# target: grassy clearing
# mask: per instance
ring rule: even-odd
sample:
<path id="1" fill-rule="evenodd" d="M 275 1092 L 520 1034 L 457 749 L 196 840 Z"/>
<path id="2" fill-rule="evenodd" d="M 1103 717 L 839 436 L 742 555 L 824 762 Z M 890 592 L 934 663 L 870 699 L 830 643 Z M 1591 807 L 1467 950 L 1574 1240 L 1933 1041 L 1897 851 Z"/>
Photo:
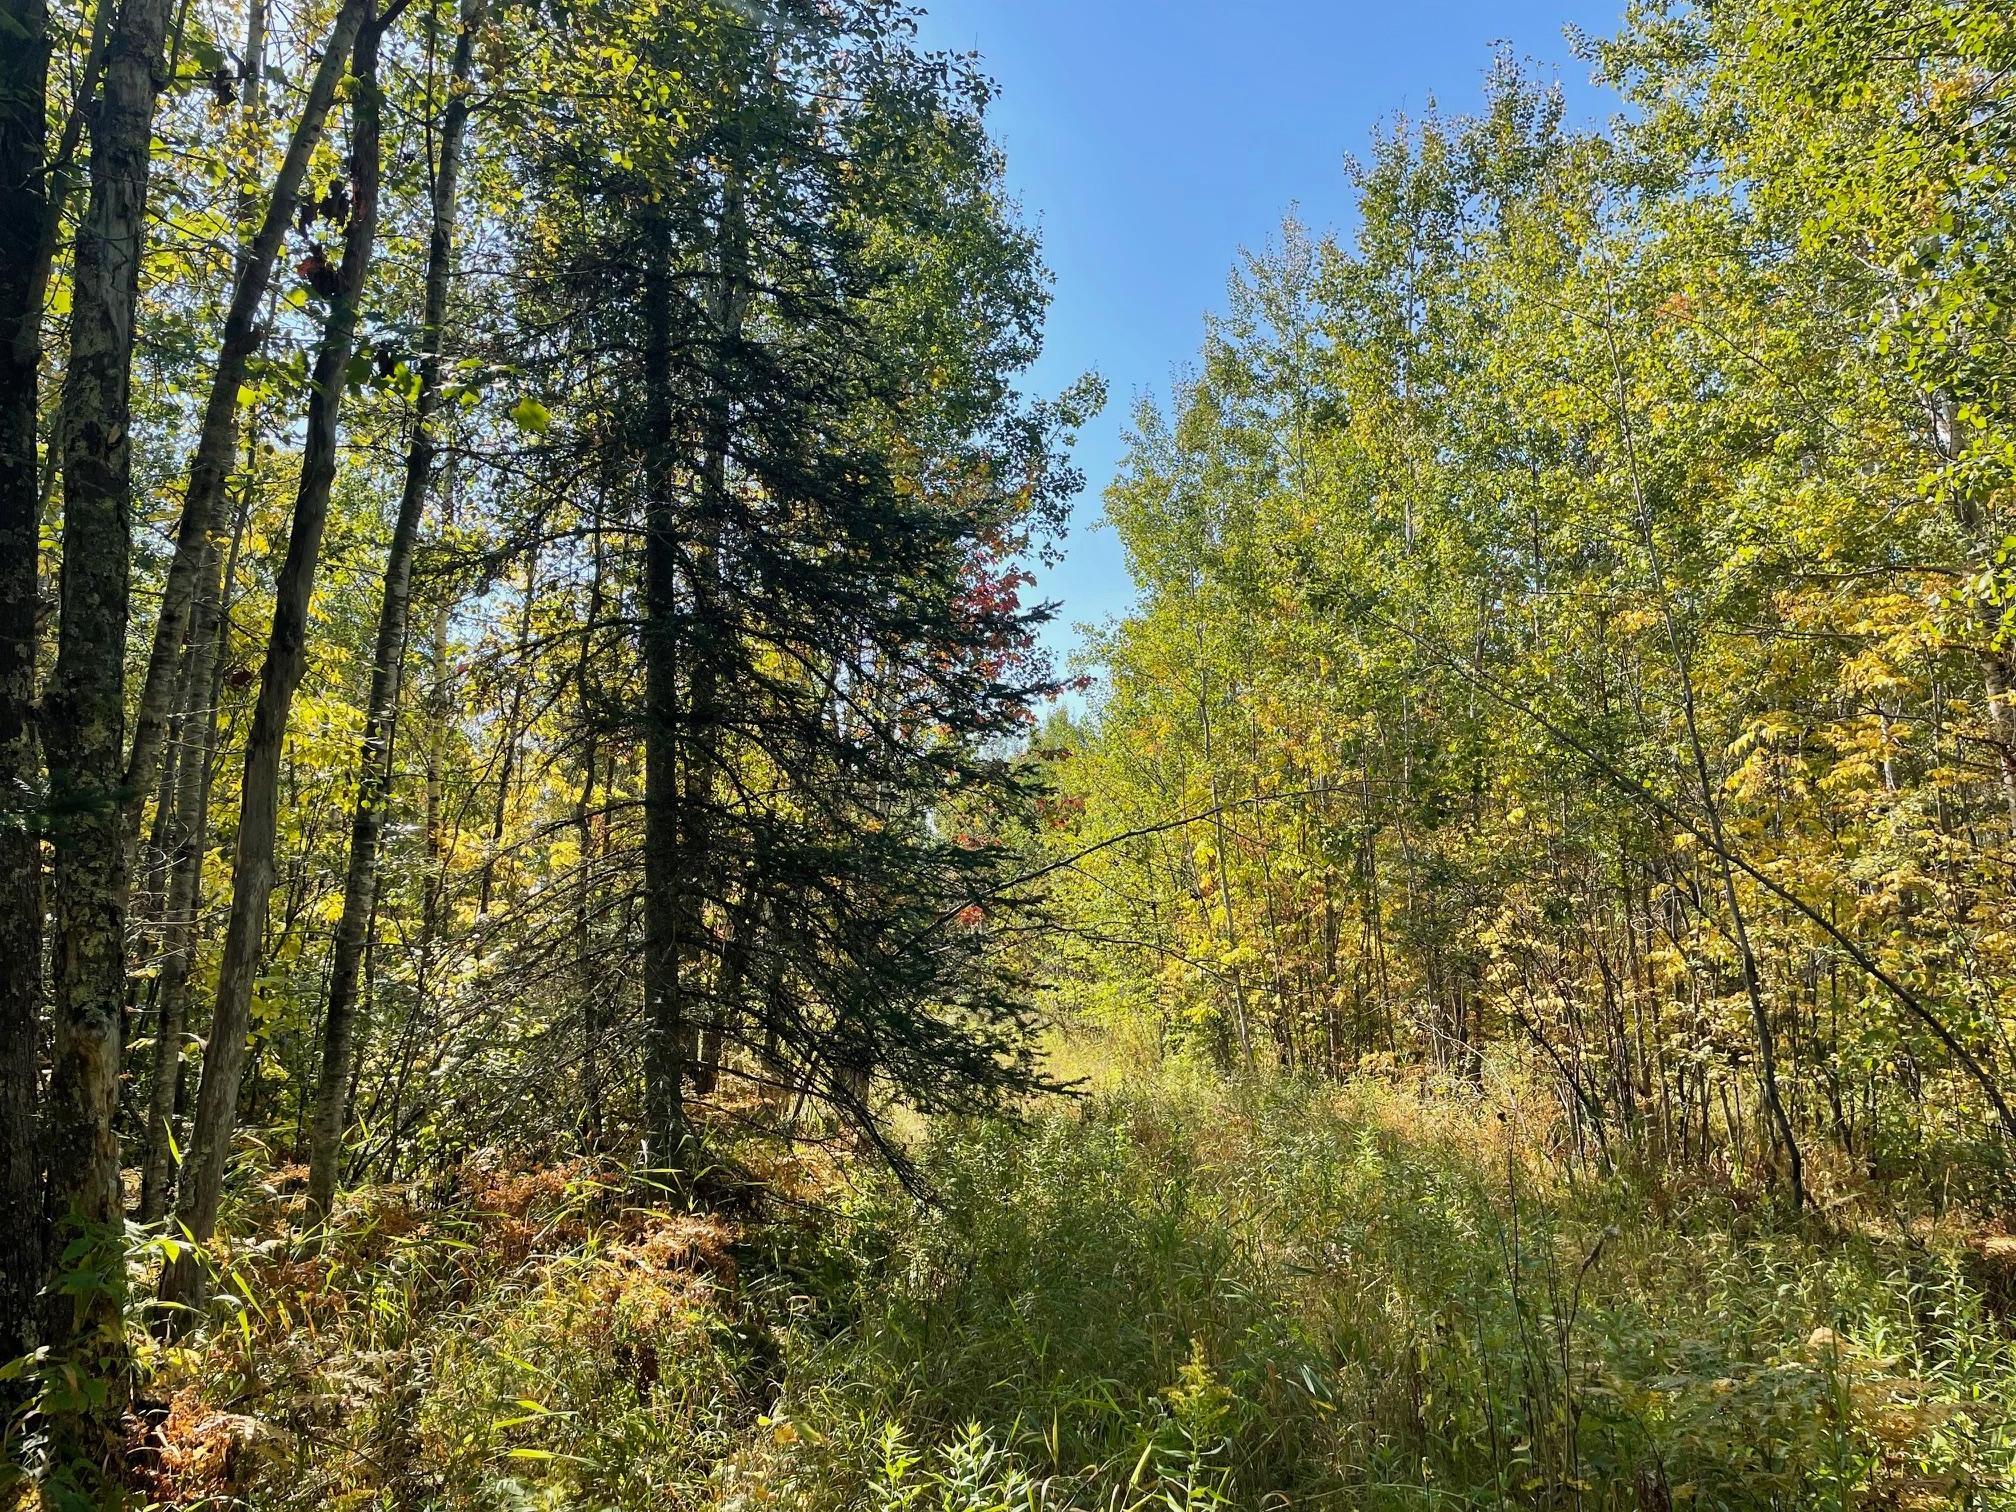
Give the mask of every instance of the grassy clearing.
<path id="1" fill-rule="evenodd" d="M 1792 1229 L 1726 1188 L 1561 1181 L 1510 1078 L 1479 1091 L 1238 1087 L 1168 1068 L 1041 1112 L 1025 1129 L 994 1123 L 931 1130 L 920 1166 L 941 1202 L 921 1207 L 890 1185 L 827 1190 L 840 1212 L 732 1224 L 640 1213 L 584 1171 L 502 1179 L 423 1212 L 382 1194 L 314 1273 L 274 1257 L 258 1275 L 246 1327 L 167 1367 L 190 1456 L 233 1445 L 207 1484 L 266 1506 L 1006 1508 L 1522 1507 L 2016 1507 L 2016 1355 L 1979 1242 L 1936 1226 L 1850 1221 Z M 217 1402 L 244 1420 L 197 1430 Z"/>

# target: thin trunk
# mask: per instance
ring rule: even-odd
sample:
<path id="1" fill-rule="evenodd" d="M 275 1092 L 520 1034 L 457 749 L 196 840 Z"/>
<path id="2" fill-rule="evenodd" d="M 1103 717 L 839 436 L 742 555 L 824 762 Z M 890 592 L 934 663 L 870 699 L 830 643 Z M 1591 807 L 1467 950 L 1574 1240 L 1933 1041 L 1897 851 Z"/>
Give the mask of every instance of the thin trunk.
<path id="1" fill-rule="evenodd" d="M 161 1207 L 149 1211 L 147 1193 L 161 1140 L 156 1134 L 161 1073 L 174 1071 L 172 1051 L 164 1062 L 172 978 L 186 979 L 186 969 L 179 960 L 188 943 L 189 931 L 178 916 L 187 828 L 193 818 L 193 808 L 184 804 L 184 783 L 194 771 L 200 779 L 200 759 L 188 749 L 196 743 L 206 683 L 193 643 L 183 660 L 175 712 L 161 769 L 152 829 L 129 910 L 129 927 L 135 935 L 150 929 L 154 937 L 154 970 L 146 975 L 147 1000 L 143 1015 L 135 1004 L 128 1019 L 128 1047 L 137 1054 L 143 1051 L 152 1074 L 145 1111 L 139 1115 L 143 1193 L 135 1213 L 145 1222 L 160 1216 Z M 179 1018 L 173 1034 L 181 1036 Z"/>
<path id="2" fill-rule="evenodd" d="M 30 274 L 34 244 L 46 207 L 43 175 L 49 42 L 44 0 L 0 0 L 0 27 L 12 40 L 0 52 L 0 1362 L 29 1353 L 36 1340 L 35 1308 L 42 1272 L 41 1176 L 36 1121 L 41 964 L 41 772 L 34 720 L 39 512 L 37 436 L 41 301 Z M 0 1392 L 0 1416 L 13 1400 Z"/>
<path id="3" fill-rule="evenodd" d="M 672 327 L 669 236 L 661 228 L 645 278 L 646 471 L 643 656 L 645 671 L 644 938 L 646 1164 L 682 1179 L 691 1162 L 682 1086 L 688 1021 L 681 990 L 681 892 L 685 886 L 680 808 L 679 605 L 679 552 L 673 484 Z"/>
<path id="4" fill-rule="evenodd" d="M 202 878 L 209 837 L 208 812 L 219 739 L 224 668 L 227 662 L 228 611 L 250 496 L 239 515 L 221 573 L 210 571 L 191 634 L 192 698 L 203 700 L 184 712 L 184 728 L 195 742 L 182 754 L 170 848 L 172 864 L 148 1120 L 142 1165 L 141 1222 L 152 1222 L 164 1215 L 173 1171 L 171 1136 L 182 1075 L 190 983 L 197 941 L 196 922 L 202 909 Z"/>
<path id="5" fill-rule="evenodd" d="M 190 983 L 195 961 L 204 863 L 208 847 L 208 810 L 218 746 L 230 593 L 251 500 L 248 487 L 237 515 L 229 548 L 220 561 L 215 541 L 205 541 L 202 579 L 184 652 L 186 696 L 177 717 L 181 743 L 180 770 L 163 810 L 172 810 L 164 853 L 169 873 L 163 908 L 162 968 L 156 982 L 157 1011 L 141 1165 L 142 1183 L 137 1215 L 143 1223 L 158 1221 L 166 1211 L 174 1174 L 174 1125 L 182 1097 Z M 241 122 L 248 137 L 257 129 L 262 106 L 266 0 L 248 0 L 240 97 Z M 239 220 L 249 220 L 256 207 L 249 183 L 240 189 Z M 254 461 L 247 447 L 247 474 Z"/>
<path id="6" fill-rule="evenodd" d="M 595 868 L 600 856 L 592 810 L 600 760 L 598 710 L 590 704 L 591 656 L 594 630 L 603 617 L 605 560 L 599 510 L 591 525 L 593 571 L 575 680 L 587 731 L 583 762 L 583 779 L 574 814 L 580 860 L 575 919 L 575 989 L 579 995 L 582 1042 L 580 1077 L 583 1143 L 592 1152 L 601 1150 L 605 1133 L 601 1055 L 606 1026 L 601 1000 L 602 974 L 595 965 L 592 928 L 597 891 Z"/>
<path id="7" fill-rule="evenodd" d="M 705 907 L 707 885 L 716 878 L 711 814 L 721 732 L 716 690 L 726 647 L 716 580 L 728 507 L 728 455 L 732 424 L 728 370 L 735 362 L 747 297 L 741 176 L 733 166 L 726 175 L 716 268 L 707 300 L 713 340 L 701 426 L 698 517 L 681 553 L 671 481 L 671 295 L 663 248 L 647 280 L 646 311 L 652 476 L 648 481 L 646 536 L 646 856 L 647 1084 L 653 1133 L 662 1148 L 682 1147 L 667 1163 L 684 1172 L 691 1137 L 683 1103 L 685 1062 L 697 1049 L 696 980 L 708 946 Z M 685 615 L 694 629 L 681 637 L 682 579 Z M 686 687 L 682 709 L 678 683 L 683 658 Z"/>
<path id="8" fill-rule="evenodd" d="M 1981 664 L 1986 718 L 1985 741 L 1995 753 L 2005 805 L 2009 813 L 2012 833 L 2016 833 L 2016 702 L 2016 672 L 2004 641 L 2001 606 L 1990 596 L 1983 596 L 1976 609 L 1977 624 L 1983 638 L 1978 655 Z M 1925 395 L 1931 418 L 1931 440 L 1936 454 L 1949 466 L 1958 462 L 1965 451 L 1962 411 L 1955 395 L 1942 389 Z M 1955 520 L 1976 547 L 1977 555 L 1969 570 L 1992 572 L 2001 537 L 1985 531 L 1981 506 L 1964 489 L 1956 492 Z"/>
<path id="9" fill-rule="evenodd" d="M 777 908 L 774 900 L 763 908 L 758 920 L 758 930 L 768 954 L 757 993 L 758 1010 L 762 1018 L 762 1039 L 759 1054 L 765 1078 L 765 1096 L 773 1092 L 781 1094 L 789 1079 L 789 1068 L 784 1064 L 783 1024 L 787 1009 L 785 998 L 785 980 L 787 961 L 785 945 L 776 926 Z"/>
<path id="10" fill-rule="evenodd" d="M 107 1388 L 90 1410 L 52 1425 L 56 1460 L 84 1478 L 115 1476 L 120 1448 L 117 1422 L 129 1388 L 122 1319 L 124 1252 L 115 1118 L 120 1070 L 120 1022 L 124 1001 L 127 850 L 122 822 L 124 643 L 129 609 L 131 508 L 130 380 L 151 142 L 168 12 L 167 0 L 128 0 L 108 42 L 102 94 L 93 119 L 90 191 L 75 253 L 70 358 L 65 377 L 64 516 L 58 654 L 45 711 L 53 834 L 54 1056 L 47 1111 L 49 1251 L 74 1283 L 51 1291 L 49 1344 Z"/>
<path id="11" fill-rule="evenodd" d="M 93 6 L 92 30 L 77 88 L 54 152 L 37 168 L 44 194 L 34 220 L 10 221 L 26 255 L 26 261 L 10 260 L 10 268 L 25 274 L 29 307 L 41 315 L 65 216 L 71 202 L 76 180 L 77 157 L 86 121 L 95 102 L 112 19 L 118 8 L 117 0 L 102 0 Z M 44 488 L 45 497 L 52 496 L 58 460 L 53 455 Z M 27 0 L 9 0 L 21 10 L 5 12 L 25 19 L 30 13 Z M 36 5 L 33 10 L 43 14 L 46 27 L 46 5 Z M 36 31 L 26 32 L 32 50 Z M 32 60 L 24 55 L 19 61 L 25 65 Z M 46 56 L 47 38 L 41 42 Z M 32 227 L 33 242 L 26 240 Z"/>
<path id="12" fill-rule="evenodd" d="M 219 528 L 229 468 L 235 456 L 240 391 L 250 360 L 263 340 L 257 317 L 335 93 L 371 4 L 369 0 L 345 0 L 332 25 L 254 239 L 242 258 L 225 319 L 218 360 L 192 457 L 174 553 L 165 582 L 148 665 L 137 708 L 126 768 L 129 837 L 138 835 L 140 795 L 151 787 L 176 680 L 176 669 L 208 547 Z"/>
<path id="13" fill-rule="evenodd" d="M 720 678 L 727 632 L 722 622 L 720 574 L 729 503 L 728 456 L 733 432 L 728 371 L 736 363 L 746 300 L 742 173 L 738 164 L 727 171 L 715 271 L 707 302 L 714 341 L 702 426 L 700 468 L 701 504 L 691 545 L 688 591 L 694 633 L 687 649 L 688 693 L 681 764 L 680 820 L 681 882 L 676 895 L 682 992 L 689 1003 L 699 996 L 695 988 L 709 944 L 705 912 L 707 882 L 720 882 L 711 822 L 721 743 Z M 696 1056 L 696 1090 L 712 1093 L 724 1003 L 717 997 L 706 1023 L 689 1023 L 689 1052 Z M 718 996 L 728 965 L 719 962 L 714 984 Z"/>
<path id="14" fill-rule="evenodd" d="M 2016 834 L 2016 677 L 2012 677 L 2011 659 L 2001 645 L 2004 635 L 2001 606 L 1985 599 L 1977 612 L 1985 642 L 1981 654 L 1989 743 L 1996 754 L 2005 804 L 2009 812 L 2012 832 Z"/>
<path id="15" fill-rule="evenodd" d="M 700 1035 L 698 1060 L 694 1070 L 694 1089 L 700 1096 L 710 1096 L 717 1092 L 727 1029 L 740 1014 L 761 909 L 759 897 L 746 888 L 729 920 L 714 991 L 714 1001 Z"/>
<path id="16" fill-rule="evenodd" d="M 130 860 L 133 876 L 129 910 L 134 931 L 159 933 L 160 911 L 165 904 L 167 877 L 167 837 L 172 818 L 172 798 L 177 789 L 177 765 L 184 738 L 182 711 L 187 708 L 193 690 L 189 681 L 189 659 L 185 656 L 177 687 L 176 713 L 170 723 L 168 738 L 156 777 L 152 824 L 145 847 Z"/>
<path id="17" fill-rule="evenodd" d="M 160 958 L 167 932 L 165 918 L 171 869 L 168 859 L 180 754 L 187 735 L 183 712 L 193 699 L 189 660 L 186 656 L 178 679 L 176 709 L 157 776 L 151 827 L 145 846 L 129 857 L 128 933 L 130 964 L 156 968 L 129 971 L 121 1042 L 130 1052 L 144 1044 L 148 1025 L 158 1007 Z M 122 1123 L 130 1124 L 135 1110 L 122 1103 Z M 131 1138 L 136 1131 L 128 1125 L 120 1130 L 121 1141 Z"/>
<path id="18" fill-rule="evenodd" d="M 240 85 L 240 109 L 249 125 L 257 122 L 263 102 L 263 78 L 267 11 L 266 0 L 248 0 L 246 11 L 245 47 Z"/>
<path id="19" fill-rule="evenodd" d="M 449 606 L 445 598 L 436 604 L 431 618 L 429 653 L 430 680 L 426 698 L 427 742 L 423 821 L 424 839 L 428 869 L 423 906 L 421 975 L 424 980 L 442 929 L 446 889 L 446 867 L 449 848 L 444 827 L 444 784 L 450 704 L 448 642 Z"/>
<path id="20" fill-rule="evenodd" d="M 353 203 L 338 280 L 313 369 L 300 480 L 285 560 L 277 582 L 273 621 L 246 756 L 229 922 L 194 1124 L 176 1211 L 177 1222 L 200 1244 L 213 1234 L 236 1117 L 251 1002 L 274 875 L 280 766 L 291 703 L 305 666 L 307 617 L 336 468 L 340 411 L 375 234 L 379 185 L 379 93 L 376 71 L 382 24 L 370 20 L 358 31 L 353 69 L 351 169 Z M 160 1291 L 165 1302 L 190 1305 L 201 1299 L 201 1273 L 195 1255 L 185 1253 L 164 1269 Z"/>
<path id="21" fill-rule="evenodd" d="M 1224 929 L 1228 951 L 1236 957 L 1240 947 L 1227 856 L 1228 835 L 1213 749 L 1213 732 L 1208 699 L 1208 684 L 1200 683 L 1198 703 L 1202 741 L 1202 755 L 1208 777 L 1215 839 L 1218 889 L 1225 916 Z M 1236 1032 L 1247 1072 L 1256 1069 L 1242 964 L 1235 958 L 1230 965 L 1233 988 Z M 1198 636 L 1199 676 L 1204 679 L 1206 663 L 1200 618 Z"/>
<path id="22" fill-rule="evenodd" d="M 379 950 L 378 912 L 376 906 L 367 927 L 362 968 L 363 987 L 356 1035 L 351 1056 L 350 1074 L 344 1087 L 342 1121 L 345 1128 L 355 1121 L 355 1110 L 362 1069 L 368 1055 L 376 1017 L 380 981 L 376 969 Z M 353 1163 L 339 1167 L 346 1172 L 355 1168 Z"/>
<path id="23" fill-rule="evenodd" d="M 392 751 L 407 640 L 413 562 L 435 451 L 432 421 L 439 402 L 441 355 L 450 275 L 457 178 L 468 116 L 475 38 L 485 10 L 484 0 L 463 0 L 434 186 L 419 371 L 420 385 L 409 443 L 401 499 L 388 552 L 368 700 L 341 913 L 333 945 L 329 995 L 311 1123 L 307 1213 L 312 1225 L 327 1216 L 339 1176 L 360 966 L 375 905 L 380 844 L 392 780 Z"/>
<path id="24" fill-rule="evenodd" d="M 539 584 L 539 549 L 536 540 L 526 554 L 524 595 L 521 603 L 514 665 L 518 674 L 513 677 L 509 704 L 501 721 L 496 788 L 485 857 L 479 879 L 477 913 L 487 917 L 493 897 L 497 861 L 502 854 L 512 792 L 517 775 L 517 746 L 525 733 L 524 714 L 526 670 L 530 666 L 533 623 Z"/>
<path id="25" fill-rule="evenodd" d="M 1622 362 L 1609 326 L 1604 327 L 1616 378 L 1618 413 L 1630 469 L 1634 500 L 1666 637 L 1679 682 L 1685 732 L 1739 960 L 1740 971 L 1756 1034 L 1760 1090 L 1775 1135 L 1785 1157 L 1787 1178 L 1795 1209 L 1805 1207 L 1804 1159 L 1793 1126 L 1783 1102 L 1777 1070 L 1775 1036 L 1763 998 L 1761 983 L 1727 848 L 1720 807 L 1699 729 L 1691 666 L 1676 623 L 1648 500 L 1641 478 Z"/>
<path id="26" fill-rule="evenodd" d="M 591 807 L 597 781 L 598 743 L 591 729 L 584 757 L 583 782 L 575 805 L 574 818 L 580 859 L 574 922 L 574 978 L 580 1006 L 582 1053 L 579 1075 L 582 1106 L 581 1130 L 584 1146 L 592 1152 L 602 1148 L 604 1120 L 600 1051 L 604 1029 L 599 1000 L 601 974 L 595 964 L 592 923 L 594 913 L 596 849 Z"/>

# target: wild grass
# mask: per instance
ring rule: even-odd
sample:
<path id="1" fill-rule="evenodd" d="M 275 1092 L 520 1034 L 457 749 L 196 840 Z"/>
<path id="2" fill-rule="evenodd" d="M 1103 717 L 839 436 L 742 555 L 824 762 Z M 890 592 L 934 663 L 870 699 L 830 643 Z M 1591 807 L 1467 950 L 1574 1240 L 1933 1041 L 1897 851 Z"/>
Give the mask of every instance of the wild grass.
<path id="1" fill-rule="evenodd" d="M 913 1508 L 941 1512 L 1215 1508 L 1900 1508 L 2016 1506 L 2016 1349 L 1966 1234 L 1843 1202 L 1830 1222 L 1792 1222 L 1722 1184 L 1630 1177 L 1571 1182 L 1549 1157 L 1548 1124 L 1508 1072 L 1471 1087 L 1329 1089 L 1280 1080 L 1240 1085 L 1178 1066 L 1134 1074 L 1026 1120 L 937 1126 L 918 1150 L 931 1204 L 876 1181 L 826 1214 L 727 1226 L 637 1213 L 579 1175 L 511 1219 L 513 1240 L 469 1208 L 460 1239 L 435 1222 L 342 1268 L 289 1327 L 214 1338 L 210 1375 L 275 1427 L 237 1495 L 262 1506 Z"/>

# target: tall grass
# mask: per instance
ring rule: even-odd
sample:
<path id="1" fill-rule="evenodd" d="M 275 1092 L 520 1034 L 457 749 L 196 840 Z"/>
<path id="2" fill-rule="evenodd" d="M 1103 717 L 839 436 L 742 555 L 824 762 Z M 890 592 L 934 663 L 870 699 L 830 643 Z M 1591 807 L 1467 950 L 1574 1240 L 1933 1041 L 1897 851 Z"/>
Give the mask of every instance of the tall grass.
<path id="1" fill-rule="evenodd" d="M 1008 1122 L 940 1125 L 924 1134 L 918 1162 L 933 1203 L 875 1181 L 830 1212 L 726 1228 L 638 1215 L 578 1186 L 514 1220 L 514 1244 L 472 1215 L 451 1248 L 441 1227 L 377 1249 L 332 1282 L 314 1368 L 287 1364 L 306 1323 L 236 1342 L 233 1369 L 293 1409 L 290 1446 L 245 1493 L 255 1505 L 526 1507 L 914 1508 L 931 1512 L 1242 1508 L 1900 1508 L 2016 1506 L 2016 1359 L 2008 1323 L 1989 1308 L 1965 1235 L 1843 1202 L 1830 1223 L 1791 1223 L 1725 1187 L 1626 1177 L 1575 1184 L 1548 1157 L 1547 1130 L 1509 1074 L 1477 1087 L 1327 1089 L 1283 1080 L 1239 1085 L 1165 1066 Z M 349 1406 L 308 1413 L 308 1379 Z"/>
<path id="2" fill-rule="evenodd" d="M 1725 1190 L 1678 1191 L 1639 1179 L 1570 1186 L 1551 1167 L 1515 1091 L 1326 1089 L 1283 1081 L 1235 1088 L 1178 1071 L 1106 1091 L 1020 1131 L 993 1124 L 940 1131 L 922 1167 L 944 1205 L 921 1209 L 886 1196 L 853 1215 L 860 1267 L 842 1327 L 795 1360 L 781 1409 L 805 1421 L 779 1477 L 810 1505 L 845 1505 L 852 1486 L 804 1442 L 839 1444 L 851 1463 L 878 1431 L 905 1448 L 904 1488 L 964 1485 L 985 1444 L 1004 1492 L 993 1501 L 931 1490 L 920 1504 L 949 1507 L 1266 1506 L 1819 1507 L 2016 1505 L 2015 1360 L 2007 1324 L 1989 1314 L 1960 1236 L 1787 1225 Z"/>

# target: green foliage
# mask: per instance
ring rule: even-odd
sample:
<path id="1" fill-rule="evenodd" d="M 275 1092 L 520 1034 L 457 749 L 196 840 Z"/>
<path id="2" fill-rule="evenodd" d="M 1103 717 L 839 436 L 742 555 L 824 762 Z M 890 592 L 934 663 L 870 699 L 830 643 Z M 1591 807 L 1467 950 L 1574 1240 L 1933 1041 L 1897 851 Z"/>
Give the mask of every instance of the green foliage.
<path id="1" fill-rule="evenodd" d="M 387 1192 L 352 1213 L 289 1333 L 277 1319 L 290 1282 L 268 1272 L 249 1346 L 221 1334 L 199 1376 L 215 1391 L 238 1375 L 291 1443 L 250 1491 L 253 1505 L 912 1508 L 964 1512 L 1361 1506 L 1699 1507 L 1992 1506 L 2016 1469 L 2016 1355 L 1958 1235 L 1872 1206 L 1839 1212 L 1831 1229 L 1793 1228 L 1723 1185 L 1620 1177 L 1574 1182 L 1550 1157 L 1558 1127 L 1529 1080 L 1494 1063 L 1480 1088 L 1338 1089 L 1278 1078 L 1235 1085 L 1178 1063 L 1143 1068 L 1025 1126 L 974 1121 L 940 1128 L 918 1157 L 936 1203 L 871 1186 L 831 1215 L 773 1218 L 731 1239 L 713 1220 L 637 1216 L 611 1179 L 495 1178 L 428 1217 Z"/>
<path id="2" fill-rule="evenodd" d="M 1337 1093 L 1287 1081 L 1241 1089 L 1149 1075 L 1021 1133 L 993 1124 L 946 1134 L 923 1164 L 946 1200 L 942 1212 L 884 1216 L 869 1208 L 867 1236 L 900 1236 L 863 1276 L 859 1321 L 788 1378 L 780 1412 L 803 1424 L 801 1443 L 894 1422 L 911 1469 L 928 1464 L 943 1505 L 1142 1506 L 1311 1504 L 1613 1506 L 1843 1506 L 1929 1488 L 1981 1505 L 2016 1467 L 2007 1414 L 2016 1362 L 1953 1243 L 1850 1228 L 1828 1239 L 1786 1230 L 1722 1195 L 1654 1192 L 1628 1180 L 1567 1185 L 1533 1142 L 1531 1090 L 1496 1077 L 1488 1094 Z M 992 1465 L 995 1502 L 964 1502 L 954 1490 L 980 1461 Z"/>
<path id="3" fill-rule="evenodd" d="M 177 1343 L 141 1338 L 137 1284 L 188 1236 L 98 1224 L 54 1254 L 52 1347 L 0 1366 L 11 1455 L 75 1481 L 51 1422 L 114 1419 L 136 1366 L 144 1473 L 165 1504 L 1091 1512 L 1299 1507 L 2000 1507 L 2016 1482 L 2010 1195 L 2016 803 L 2016 21 L 1998 0 L 1647 0 L 1587 56 L 1630 109 L 1605 129 L 1571 128 L 1560 95 L 1500 58 L 1476 116 L 1395 122 L 1354 166 L 1356 228 L 1248 257 L 1167 410 L 1144 406 L 1108 504 L 1140 601 L 1093 645 L 1103 690 L 1024 741 L 1059 679 L 1022 597 L 1081 480 L 1065 459 L 1099 383 L 1030 398 L 1049 277 L 1009 198 L 976 64 L 924 52 L 897 0 L 535 0 L 464 12 L 478 67 L 444 74 L 454 6 L 386 7 L 386 200 L 284 767 L 275 887 L 260 958 L 230 1199 L 198 1257 L 219 1294 Z M 90 1004 L 99 1031 L 136 1027 L 76 1139 L 32 1143 L 30 1214 L 46 1156 L 100 1155 L 108 1202 L 134 1108 L 221 1040 L 203 1027 L 263 627 L 272 622 L 333 239 L 353 211 L 335 130 L 318 142 L 236 402 L 218 668 L 186 637 L 161 778 L 138 784 L 131 901 L 119 866 L 93 886 L 107 963 L 130 942 L 130 996 Z M 44 463 L 63 454 L 61 342 L 25 396 L 26 602 L 88 570 L 159 602 L 226 296 L 320 36 L 308 14 L 265 37 L 255 78 L 234 77 L 236 14 L 177 9 L 137 286 L 132 482 L 91 517 L 131 563 L 61 557 L 80 532 Z M 407 702 L 363 750 L 390 517 L 424 501 Z M 1034 1034 L 1049 981 L 1063 1021 L 1129 1070 L 1080 1101 L 1004 1110 L 1057 1082 Z M 291 1196 L 318 1082 L 360 1194 L 307 1234 Z M 322 1049 L 334 928 L 366 898 L 355 1066 Z M 11 1084 L 35 1095 L 76 1046 L 29 970 Z M 91 119 L 88 15 L 57 4 L 52 135 Z M 451 250 L 440 411 L 423 427 L 423 266 Z M 455 225 L 433 224 L 448 97 L 481 92 Z M 36 684 L 52 647 L 38 610 L 16 645 L 48 754 L 83 732 Z M 117 624 L 62 649 L 114 648 L 91 733 L 118 767 Z M 91 329 L 66 245 L 36 323 Z M 351 872 L 351 809 L 388 820 L 373 887 Z M 357 800 L 366 760 L 391 762 L 385 816 Z M 46 789 L 37 740 L 22 740 L 21 793 Z"/>
<path id="4" fill-rule="evenodd" d="M 1096 648 L 1110 675 L 1087 717 L 1046 733 L 1061 792 L 1042 840 L 1062 921 L 1081 946 L 1063 975 L 1070 1009 L 1244 1066 L 1267 1062 L 1334 1075 L 1415 1066 L 1472 1072 L 1492 1046 L 1514 1044 L 1554 1069 L 1580 1161 L 1732 1161 L 1747 1182 L 1785 1174 L 1791 1150 L 1759 1099 L 1780 1098 L 1793 1139 L 1873 1178 L 1937 1166 L 1981 1199 L 2003 1192 L 2010 1146 L 2008 851 L 2016 778 L 2005 611 L 2007 399 L 2006 270 L 2008 29 L 1999 5 L 1783 3 L 1643 6 L 1591 58 L 1634 109 L 1608 129 L 1570 129 L 1559 96 L 1501 59 L 1478 115 L 1397 122 L 1355 169 L 1359 226 L 1347 240 L 1287 226 L 1277 247 L 1246 261 L 1168 413 L 1146 411 L 1107 504 L 1141 596 Z"/>

